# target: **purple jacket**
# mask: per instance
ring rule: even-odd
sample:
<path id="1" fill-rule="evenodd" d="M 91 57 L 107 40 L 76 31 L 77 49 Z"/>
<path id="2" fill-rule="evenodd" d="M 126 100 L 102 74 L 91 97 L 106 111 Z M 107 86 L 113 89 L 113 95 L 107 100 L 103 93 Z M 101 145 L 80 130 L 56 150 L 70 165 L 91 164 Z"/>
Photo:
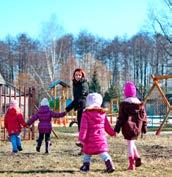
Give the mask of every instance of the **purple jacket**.
<path id="1" fill-rule="evenodd" d="M 39 122 L 38 127 L 39 133 L 51 133 L 52 129 L 52 125 L 51 122 L 52 118 L 58 118 L 63 117 L 67 114 L 64 112 L 60 113 L 54 112 L 47 106 L 41 106 L 36 114 L 32 116 L 32 118 L 28 120 L 27 124 L 30 125 L 34 123 L 35 121 L 39 119 Z"/>
<path id="2" fill-rule="evenodd" d="M 116 133 L 115 133 L 108 120 L 105 113 L 102 109 L 86 109 L 83 113 L 82 115 L 80 132 L 79 135 L 79 139 L 83 144 L 83 152 L 91 155 L 103 153 L 108 151 L 108 146 L 106 136 L 106 132 L 111 136 L 115 136 Z"/>

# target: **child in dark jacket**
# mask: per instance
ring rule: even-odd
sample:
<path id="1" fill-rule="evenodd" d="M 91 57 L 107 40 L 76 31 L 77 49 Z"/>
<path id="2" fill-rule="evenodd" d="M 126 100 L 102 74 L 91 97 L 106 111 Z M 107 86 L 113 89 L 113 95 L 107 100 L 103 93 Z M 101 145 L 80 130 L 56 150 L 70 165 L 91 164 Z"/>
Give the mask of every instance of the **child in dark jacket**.
<path id="1" fill-rule="evenodd" d="M 136 147 L 135 142 L 135 141 L 138 137 L 140 133 L 146 133 L 147 129 L 147 118 L 144 106 L 136 96 L 136 88 L 133 82 L 126 82 L 124 88 L 124 96 L 125 98 L 123 102 L 121 102 L 119 111 L 119 115 L 116 123 L 115 130 L 118 134 L 119 133 L 121 128 L 122 128 L 122 133 L 128 144 L 128 155 L 129 163 L 128 170 L 135 170 L 135 167 L 139 167 L 141 164 L 141 159 Z"/>
<path id="2" fill-rule="evenodd" d="M 37 144 L 36 149 L 37 152 L 40 152 L 40 149 L 45 135 L 45 153 L 49 153 L 50 144 L 50 135 L 52 130 L 52 126 L 51 122 L 52 118 L 57 118 L 64 117 L 66 114 L 66 112 L 59 113 L 55 112 L 54 112 L 50 109 L 48 100 L 47 98 L 43 98 L 41 102 L 41 106 L 39 108 L 38 112 L 29 119 L 27 123 L 29 126 L 35 122 L 37 120 L 39 120 L 38 128 L 39 132 L 39 136 L 37 140 Z"/>
<path id="3" fill-rule="evenodd" d="M 17 100 L 12 100 L 9 105 L 9 107 L 5 115 L 5 119 L 4 121 L 5 127 L 7 130 L 12 146 L 12 151 L 13 153 L 17 153 L 18 151 L 22 151 L 22 148 L 20 135 L 22 126 L 25 127 L 27 127 L 27 125 L 24 120 L 23 117 L 23 115 L 21 109 L 19 108 Z"/>

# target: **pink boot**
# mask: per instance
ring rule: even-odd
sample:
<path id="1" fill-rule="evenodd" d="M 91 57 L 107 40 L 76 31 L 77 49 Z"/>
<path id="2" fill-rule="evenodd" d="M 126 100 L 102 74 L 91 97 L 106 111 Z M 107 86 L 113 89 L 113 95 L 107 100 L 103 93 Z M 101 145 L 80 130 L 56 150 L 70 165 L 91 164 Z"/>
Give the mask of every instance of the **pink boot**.
<path id="1" fill-rule="evenodd" d="M 129 157 L 129 163 L 128 170 L 135 170 L 135 159 L 133 157 Z"/>

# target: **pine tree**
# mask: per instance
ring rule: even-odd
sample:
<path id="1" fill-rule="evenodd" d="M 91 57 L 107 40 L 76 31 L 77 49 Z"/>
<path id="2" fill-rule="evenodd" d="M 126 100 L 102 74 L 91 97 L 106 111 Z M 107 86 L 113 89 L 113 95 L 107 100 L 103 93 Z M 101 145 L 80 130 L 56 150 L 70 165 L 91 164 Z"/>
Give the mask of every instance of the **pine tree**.
<path id="1" fill-rule="evenodd" d="M 120 97 L 119 92 L 119 91 L 118 87 L 116 87 L 112 85 L 111 86 L 108 90 L 107 92 L 106 90 L 104 97 L 104 101 L 107 101 L 108 102 L 112 99 L 118 97 Z"/>
<path id="2" fill-rule="evenodd" d="M 90 92 L 94 92 L 101 93 L 101 88 L 99 82 L 97 78 L 97 71 L 95 70 L 92 77 L 91 81 L 89 85 L 89 88 Z"/>

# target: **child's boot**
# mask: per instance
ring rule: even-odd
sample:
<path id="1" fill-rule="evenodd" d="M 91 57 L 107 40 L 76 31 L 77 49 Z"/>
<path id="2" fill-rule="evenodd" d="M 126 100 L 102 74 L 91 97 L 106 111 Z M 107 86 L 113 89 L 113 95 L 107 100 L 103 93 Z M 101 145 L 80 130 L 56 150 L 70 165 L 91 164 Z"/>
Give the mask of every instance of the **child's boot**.
<path id="1" fill-rule="evenodd" d="M 40 146 L 37 145 L 36 147 L 36 151 L 39 152 L 40 152 Z"/>
<path id="2" fill-rule="evenodd" d="M 37 142 L 36 151 L 39 152 L 40 152 L 40 150 L 42 142 L 41 141 L 40 142 L 38 138 Z"/>
<path id="3" fill-rule="evenodd" d="M 24 149 L 20 146 L 17 146 L 17 148 L 20 152 L 21 151 Z"/>
<path id="4" fill-rule="evenodd" d="M 135 166 L 137 167 L 141 166 L 142 162 L 141 163 L 141 158 L 139 157 L 135 157 Z"/>
<path id="5" fill-rule="evenodd" d="M 89 172 L 90 163 L 88 162 L 84 162 L 82 166 L 81 165 L 80 170 L 82 173 L 86 173 Z"/>
<path id="6" fill-rule="evenodd" d="M 135 159 L 133 157 L 129 157 L 129 163 L 128 170 L 135 170 Z"/>
<path id="7" fill-rule="evenodd" d="M 45 144 L 45 153 L 49 154 L 50 152 L 50 145 L 51 145 L 50 141 L 46 141 Z"/>
<path id="8" fill-rule="evenodd" d="M 115 169 L 111 160 L 109 158 L 106 162 L 105 160 L 106 169 L 105 172 L 110 173 L 112 173 Z"/>

